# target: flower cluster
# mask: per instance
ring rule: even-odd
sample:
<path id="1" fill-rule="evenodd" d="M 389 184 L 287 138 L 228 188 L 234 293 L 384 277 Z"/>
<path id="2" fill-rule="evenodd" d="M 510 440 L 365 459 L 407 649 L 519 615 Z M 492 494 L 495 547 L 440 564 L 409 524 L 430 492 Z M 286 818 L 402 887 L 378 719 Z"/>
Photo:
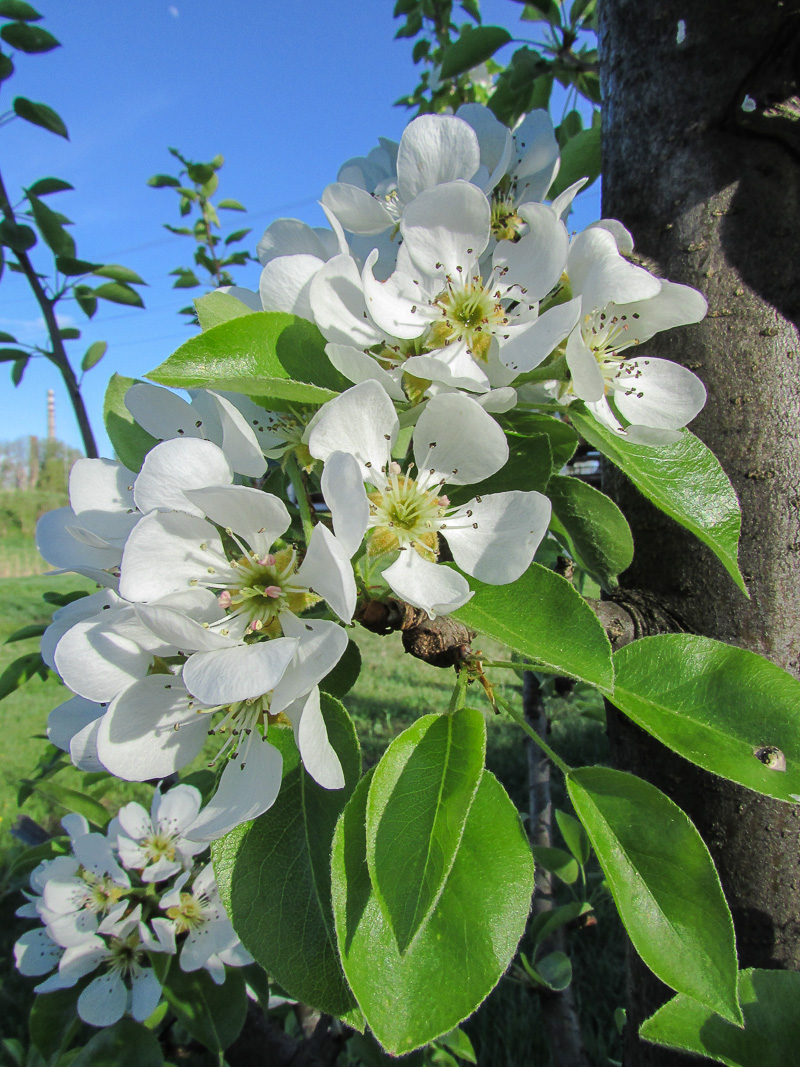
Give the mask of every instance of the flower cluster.
<path id="1" fill-rule="evenodd" d="M 498 585 L 514 582 L 527 570 L 551 523 L 551 502 L 540 492 L 492 485 L 510 457 L 507 435 L 496 418 L 515 409 L 563 418 L 573 404 L 633 444 L 661 446 L 675 442 L 706 400 L 697 376 L 671 361 L 638 354 L 657 331 L 701 320 L 707 307 L 698 291 L 659 278 L 632 260 L 632 237 L 619 222 L 604 219 L 571 237 L 565 223 L 582 180 L 549 197 L 560 166 L 558 146 L 547 113 L 534 111 L 511 132 L 481 105 L 468 104 L 455 115 L 424 115 L 411 122 L 398 145 L 385 141 L 366 157 L 349 161 L 321 197 L 330 230 L 283 218 L 270 226 L 258 246 L 263 269 L 258 293 L 235 287 L 227 291 L 254 311 L 291 312 L 313 322 L 324 338 L 324 353 L 352 386 L 326 402 L 270 413 L 244 394 L 194 390 L 190 402 L 154 385 L 135 384 L 125 396 L 129 412 L 156 440 L 137 473 L 109 460 L 81 459 L 70 475 L 70 505 L 42 518 L 37 533 L 40 553 L 55 566 L 85 574 L 103 588 L 58 610 L 42 641 L 43 656 L 74 694 L 51 713 L 47 733 L 82 768 L 140 781 L 161 778 L 185 767 L 218 738 L 211 765 L 222 767 L 216 794 L 186 829 L 192 840 L 209 841 L 269 809 L 280 790 L 283 756 L 270 731 L 291 727 L 306 771 L 325 790 L 344 786 L 343 770 L 328 737 L 319 686 L 343 657 L 358 601 L 395 597 L 434 616 L 457 610 L 474 594 L 469 580 Z M 279 474 L 294 470 L 291 494 Z M 325 503 L 312 502 L 317 485 Z"/>
<path id="2" fill-rule="evenodd" d="M 34 992 L 68 989 L 98 971 L 77 996 L 77 1013 L 84 1022 L 97 1027 L 111 1026 L 127 1011 L 139 1022 L 151 1015 L 161 999 L 162 987 L 151 962 L 154 955 L 177 955 L 180 967 L 185 973 L 205 968 L 218 985 L 225 982 L 225 966 L 241 967 L 253 962 L 232 928 L 221 902 L 210 862 L 200 868 L 195 860 L 208 846 L 187 837 L 187 830 L 200 812 L 201 793 L 190 785 L 178 785 L 163 795 L 156 790 L 149 813 L 135 801 L 124 806 L 110 823 L 105 835 L 91 831 L 84 817 L 72 814 L 61 823 L 70 840 L 63 854 L 40 863 L 31 874 L 28 901 L 16 913 L 43 924 L 23 934 L 14 948 L 16 965 L 23 975 L 43 978 Z"/>

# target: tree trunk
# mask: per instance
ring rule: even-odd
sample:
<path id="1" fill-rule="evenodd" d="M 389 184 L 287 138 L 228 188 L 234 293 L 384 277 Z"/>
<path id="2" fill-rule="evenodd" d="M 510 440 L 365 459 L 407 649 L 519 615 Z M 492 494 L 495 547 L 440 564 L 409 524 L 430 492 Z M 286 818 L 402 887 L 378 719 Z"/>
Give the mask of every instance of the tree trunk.
<path id="1" fill-rule="evenodd" d="M 626 513 L 635 534 L 636 558 L 622 583 L 657 596 L 687 630 L 751 649 L 800 677 L 800 357 L 800 212 L 800 105 L 796 96 L 800 74 L 800 19 L 785 3 L 748 0 L 652 0 L 600 0 L 599 30 L 603 96 L 603 213 L 621 220 L 634 234 L 638 254 L 655 261 L 664 277 L 696 287 L 708 298 L 709 316 L 702 323 L 656 336 L 647 353 L 685 364 L 700 376 L 708 388 L 708 403 L 691 428 L 718 457 L 739 494 L 743 514 L 740 565 L 752 597 L 746 601 L 708 550 L 650 506 L 617 471 L 608 470 L 605 487 Z M 611 714 L 610 730 L 617 763 L 655 782 L 690 814 L 713 854 L 734 917 L 741 966 L 800 968 L 799 811 L 708 775 L 667 752 L 620 716 Z M 639 964 L 632 973 L 625 1067 L 689 1063 L 688 1058 L 638 1043 L 635 1029 L 668 993 Z"/>

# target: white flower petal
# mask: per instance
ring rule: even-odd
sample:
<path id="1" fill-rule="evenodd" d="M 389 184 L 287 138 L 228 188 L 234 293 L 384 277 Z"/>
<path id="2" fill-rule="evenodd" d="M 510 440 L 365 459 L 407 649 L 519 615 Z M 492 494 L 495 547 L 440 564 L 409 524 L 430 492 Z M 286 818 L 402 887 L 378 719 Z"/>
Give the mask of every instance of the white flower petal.
<path id="1" fill-rule="evenodd" d="M 444 384 L 452 388 L 463 389 L 479 392 L 488 388 L 490 384 L 488 376 L 479 364 L 472 358 L 465 341 L 459 341 L 421 356 L 412 356 L 404 363 L 403 368 L 406 373 L 421 379 Z"/>
<path id="2" fill-rule="evenodd" d="M 652 358 L 642 358 L 634 360 L 624 360 L 614 384 L 613 402 L 620 414 L 631 423 L 662 429 L 677 430 L 683 427 L 695 417 L 705 404 L 706 390 L 700 379 L 687 368 L 667 360 Z"/>
<path id="3" fill-rule="evenodd" d="M 87 1024 L 99 1027 L 111 1026 L 121 1018 L 125 1011 L 128 998 L 128 992 L 118 972 L 111 971 L 98 976 L 83 990 L 78 999 L 77 1006 L 78 1015 Z"/>
<path id="4" fill-rule="evenodd" d="M 567 363 L 572 377 L 572 388 L 576 396 L 588 402 L 597 402 L 603 397 L 605 389 L 604 379 L 594 354 L 585 344 L 582 337 L 580 327 L 576 327 L 569 336 L 567 341 L 566 352 Z"/>
<path id="5" fill-rule="evenodd" d="M 282 767 L 282 757 L 279 751 L 265 740 L 253 737 L 249 746 L 244 766 L 237 760 L 230 760 L 223 771 L 217 792 L 187 831 L 192 840 L 207 841 L 217 839 L 238 825 L 256 817 L 272 806 L 280 790 Z"/>
<path id="6" fill-rule="evenodd" d="M 93 459 L 81 458 L 74 463 L 69 478 L 70 505 L 81 523 L 107 540 L 124 539 L 137 520 L 133 496 L 133 485 L 136 475 L 121 464 L 107 459 Z"/>
<path id="7" fill-rule="evenodd" d="M 373 356 L 351 346 L 336 344 L 331 342 L 326 345 L 325 351 L 333 366 L 352 382 L 357 383 L 368 380 L 377 380 L 392 398 L 402 403 L 406 398 L 400 383 L 402 376 L 402 367 L 390 373 L 382 367 Z"/>
<path id="8" fill-rule="evenodd" d="M 184 399 L 168 389 L 148 383 L 134 383 L 125 394 L 125 405 L 137 423 L 145 430 L 159 441 L 181 437 L 202 439 L 205 435 L 200 427 L 196 427 L 196 417 L 190 404 Z"/>
<path id="9" fill-rule="evenodd" d="M 517 195 L 520 202 L 540 201 L 544 199 L 559 170 L 560 152 L 549 113 L 541 108 L 528 113 L 513 133 L 517 156 L 513 170 L 517 181 Z"/>
<path id="10" fill-rule="evenodd" d="M 581 309 L 581 298 L 575 298 L 564 303 L 550 308 L 534 322 L 510 331 L 509 339 L 500 346 L 500 358 L 503 364 L 518 373 L 525 373 L 540 365 L 567 336 L 577 323 Z"/>
<path id="11" fill-rule="evenodd" d="M 312 280 L 310 290 L 310 304 L 315 322 L 327 341 L 363 348 L 368 348 L 383 341 L 382 334 L 366 315 L 366 307 L 359 269 L 354 259 L 348 255 L 340 255 L 333 258 L 321 267 Z"/>
<path id="12" fill-rule="evenodd" d="M 324 263 L 323 259 L 310 255 L 299 254 L 284 256 L 270 260 L 263 268 L 259 285 L 259 294 L 264 311 L 283 311 L 308 319 L 312 319 L 310 295 L 312 281 Z"/>
<path id="13" fill-rule="evenodd" d="M 242 475 L 255 478 L 261 477 L 266 470 L 266 461 L 255 433 L 235 404 L 222 394 L 205 390 L 199 390 L 192 395 L 192 405 L 205 423 L 216 422 L 219 427 L 219 440 L 215 442 L 221 447 L 226 459 L 234 471 Z"/>
<path id="14" fill-rule="evenodd" d="M 65 751 L 69 751 L 71 741 L 74 735 L 103 714 L 105 709 L 100 703 L 91 701 L 79 696 L 75 696 L 59 705 L 49 713 L 47 727 L 47 734 L 50 742 Z"/>
<path id="15" fill-rule="evenodd" d="M 297 641 L 292 638 L 279 638 L 255 644 L 195 654 L 186 663 L 183 670 L 183 680 L 189 691 L 201 701 L 209 705 L 224 705 L 261 696 L 274 689 L 296 651 Z"/>
<path id="16" fill-rule="evenodd" d="M 424 274 L 444 280 L 447 275 L 454 277 L 469 275 L 489 242 L 491 208 L 485 195 L 478 187 L 466 182 L 452 182 L 424 191 L 406 207 L 399 227 L 412 263 Z"/>
<path id="17" fill-rule="evenodd" d="M 100 760 L 97 751 L 97 738 L 101 719 L 98 717 L 76 732 L 70 741 L 69 750 L 73 764 L 80 770 L 91 773 L 104 772 L 106 769 Z"/>
<path id="18" fill-rule="evenodd" d="M 391 227 L 394 221 L 392 216 L 383 204 L 366 190 L 344 181 L 328 184 L 322 195 L 322 202 L 337 218 L 345 229 L 353 233 L 365 235 L 376 235 Z"/>
<path id="19" fill-rule="evenodd" d="M 258 489 L 243 486 L 226 485 L 190 490 L 186 494 L 194 505 L 214 523 L 239 535 L 262 557 L 267 555 L 274 542 L 288 529 L 291 520 L 285 505 L 279 498 Z"/>
<path id="20" fill-rule="evenodd" d="M 383 577 L 399 598 L 426 611 L 430 618 L 450 613 L 468 601 L 473 595 L 464 577 L 453 570 L 422 559 L 416 551 L 410 549 L 400 552 L 399 559 L 383 572 Z"/>
<path id="21" fill-rule="evenodd" d="M 217 573 L 227 573 L 229 568 L 221 540 L 213 526 L 201 517 L 180 512 L 164 513 L 154 512 L 141 519 L 128 538 L 122 560 L 120 586 L 126 599 L 133 601 L 158 601 L 172 593 L 182 593 L 193 588 L 201 580 L 208 581 L 209 567 L 213 567 Z"/>
<path id="22" fill-rule="evenodd" d="M 661 281 L 642 268 L 631 263 L 620 255 L 613 235 L 607 229 L 594 227 L 583 231 L 572 240 L 569 251 L 568 272 L 574 295 L 582 295 L 584 313 L 603 308 L 609 303 L 625 304 L 653 297 L 661 290 Z"/>
<path id="23" fill-rule="evenodd" d="M 161 985 L 152 968 L 148 967 L 141 967 L 131 973 L 131 1014 L 135 1020 L 142 1022 L 150 1016 L 157 1006 L 161 996 Z"/>
<path id="24" fill-rule="evenodd" d="M 350 562 L 350 555 L 334 534 L 321 524 L 317 524 L 313 531 L 304 560 L 297 572 L 296 579 L 315 593 L 323 597 L 334 612 L 345 622 L 350 622 L 355 608 L 357 593 L 353 568 Z"/>
<path id="25" fill-rule="evenodd" d="M 348 556 L 352 557 L 360 547 L 369 522 L 369 503 L 364 486 L 360 465 L 352 455 L 344 452 L 334 452 L 327 458 L 321 478 L 321 490 L 326 503 L 330 509 L 335 533 L 338 541 Z"/>
<path id="26" fill-rule="evenodd" d="M 18 940 L 14 946 L 14 954 L 15 964 L 20 973 L 27 976 L 40 976 L 52 971 L 58 964 L 64 950 L 52 940 L 44 929 L 37 928 L 25 932 Z"/>
<path id="27" fill-rule="evenodd" d="M 189 501 L 182 491 L 212 485 L 221 485 L 233 483 L 233 472 L 223 452 L 210 441 L 179 438 L 163 442 L 148 452 L 134 486 L 134 496 L 137 506 L 144 513 L 156 509 L 178 510 L 194 515 L 202 514 Z"/>
<path id="28" fill-rule="evenodd" d="M 199 753 L 205 743 L 209 722 L 208 716 L 199 714 L 189 706 L 189 696 L 178 678 L 162 675 L 151 675 L 134 684 L 112 703 L 100 723 L 98 735 L 98 755 L 111 773 L 129 781 L 143 781 L 167 776 L 188 763 Z"/>
<path id="29" fill-rule="evenodd" d="M 401 139 L 397 157 L 397 183 L 401 200 L 407 204 L 426 190 L 459 179 L 470 180 L 480 166 L 480 150 L 476 133 L 466 122 L 453 116 L 423 115 L 413 120 L 406 128 Z"/>
<path id="30" fill-rule="evenodd" d="M 515 284 L 508 296 L 520 293 L 516 286 L 521 287 L 520 299 L 529 303 L 541 300 L 557 283 L 566 267 L 569 243 L 566 227 L 547 205 L 530 203 L 520 206 L 517 212 L 527 225 L 528 231 L 518 242 L 500 241 L 493 255 L 494 267 L 507 268 L 508 273 L 503 280 L 505 284 Z"/>
<path id="31" fill-rule="evenodd" d="M 529 566 L 538 547 L 547 532 L 551 514 L 551 502 L 539 492 L 510 491 L 483 497 L 480 502 L 474 499 L 449 516 L 443 531 L 455 561 L 459 567 L 479 580 L 491 584 L 506 584 L 519 578 Z"/>
<path id="32" fill-rule="evenodd" d="M 83 528 L 80 521 L 68 506 L 47 512 L 38 520 L 36 531 L 36 547 L 47 562 L 62 570 L 79 572 L 103 586 L 116 587 L 117 579 L 110 571 L 118 566 L 122 555 L 121 546 L 101 541 L 91 544 L 81 537 Z"/>
<path id="33" fill-rule="evenodd" d="M 312 456 L 325 461 L 335 452 L 346 452 L 354 456 L 361 465 L 365 480 L 369 480 L 370 473 L 378 472 L 388 460 L 397 436 L 399 425 L 392 401 L 378 382 L 369 380 L 352 387 L 322 407 L 307 441 Z"/>
<path id="34" fill-rule="evenodd" d="M 302 254 L 316 257 L 325 261 L 330 255 L 327 233 L 298 220 L 289 218 L 278 218 L 269 225 L 257 246 L 257 254 L 262 266 L 279 257 Z"/>
<path id="35" fill-rule="evenodd" d="M 508 459 L 508 446 L 504 432 L 490 415 L 474 399 L 458 393 L 447 393 L 432 397 L 418 419 L 413 438 L 414 458 L 419 471 L 434 471 L 432 478 L 437 480 L 441 478 L 451 485 L 471 484 L 489 477 L 502 467 Z"/>
<path id="36" fill-rule="evenodd" d="M 300 619 L 288 613 L 281 615 L 281 624 L 286 635 L 297 639 L 298 645 L 295 655 L 274 690 L 270 707 L 271 711 L 276 714 L 307 693 L 332 671 L 347 648 L 348 639 L 347 633 L 340 625 L 328 620 L 310 620 Z"/>
<path id="37" fill-rule="evenodd" d="M 102 703 L 108 702 L 133 681 L 145 676 L 151 663 L 152 655 L 135 643 L 117 634 L 106 626 L 104 621 L 98 622 L 89 619 L 77 623 L 60 640 L 55 653 L 56 666 L 65 684 L 77 694 L 91 701 Z"/>
<path id="38" fill-rule="evenodd" d="M 511 134 L 507 127 L 501 123 L 489 109 L 483 105 L 475 103 L 467 103 L 460 106 L 456 113 L 456 117 L 465 120 L 472 128 L 478 137 L 481 163 L 487 167 L 491 174 L 504 159 L 508 162 L 512 143 Z"/>
<path id="39" fill-rule="evenodd" d="M 429 305 L 417 281 L 401 271 L 395 271 L 386 281 L 378 281 L 374 276 L 372 269 L 378 257 L 377 249 L 370 252 L 362 272 L 362 283 L 366 307 L 374 322 L 391 337 L 403 339 L 412 339 L 420 336 L 430 323 L 441 316 L 439 310 Z"/>
<path id="40" fill-rule="evenodd" d="M 283 710 L 293 727 L 295 738 L 305 769 L 312 778 L 325 789 L 341 789 L 345 783 L 344 774 L 339 759 L 328 738 L 325 722 L 321 712 L 319 689 L 315 687 L 308 695 L 294 702 Z"/>

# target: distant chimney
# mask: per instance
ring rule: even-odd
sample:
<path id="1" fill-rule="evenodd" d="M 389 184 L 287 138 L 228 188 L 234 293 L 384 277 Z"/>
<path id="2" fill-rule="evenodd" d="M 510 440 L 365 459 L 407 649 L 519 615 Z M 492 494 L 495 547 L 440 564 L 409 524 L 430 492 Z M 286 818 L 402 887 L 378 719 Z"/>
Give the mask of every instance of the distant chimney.
<path id="1" fill-rule="evenodd" d="M 54 441 L 56 437 L 55 422 L 55 395 L 53 389 L 48 389 L 47 394 L 47 436 L 49 441 Z"/>

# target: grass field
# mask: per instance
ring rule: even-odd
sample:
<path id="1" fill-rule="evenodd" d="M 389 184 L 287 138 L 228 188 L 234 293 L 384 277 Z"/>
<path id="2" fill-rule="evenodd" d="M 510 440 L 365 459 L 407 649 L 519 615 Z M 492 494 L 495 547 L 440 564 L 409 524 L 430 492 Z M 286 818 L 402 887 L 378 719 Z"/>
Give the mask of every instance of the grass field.
<path id="1" fill-rule="evenodd" d="M 403 652 L 398 634 L 382 638 L 357 628 L 353 631 L 366 667 L 344 702 L 358 727 L 366 767 L 377 761 L 390 740 L 422 714 L 444 710 L 452 690 L 454 673 L 426 665 Z M 37 791 L 19 808 L 17 804 L 18 779 L 32 775 L 44 746 L 43 736 L 49 711 L 69 695 L 54 677 L 43 682 L 36 677 L 0 703 L 5 738 L 0 759 L 0 856 L 13 845 L 10 830 L 19 813 L 25 813 L 53 833 L 66 810 Z M 612 1016 L 622 999 L 623 942 L 611 900 L 603 899 L 598 909 L 598 925 L 576 935 L 570 948 L 575 969 L 575 987 L 592 1064 L 605 1067 L 611 1056 L 619 1059 L 619 1044 Z M 466 1027 L 479 1051 L 480 1067 L 547 1067 L 551 1063 L 541 1028 L 539 997 L 506 976 Z M 0 578 L 0 673 L 19 655 L 38 648 L 38 638 L 3 645 L 10 633 L 32 623 L 48 621 L 52 608 L 40 598 L 46 590 L 66 591 L 93 588 L 86 578 L 66 575 Z M 523 736 L 516 725 L 494 714 L 477 687 L 469 702 L 485 709 L 488 732 L 487 765 L 500 778 L 521 812 L 527 806 L 527 763 Z M 606 760 L 605 734 L 600 722 L 580 716 L 569 701 L 561 701 L 550 741 L 570 763 L 594 763 Z M 5 1035 L 23 1033 L 31 983 L 0 967 L 0 1025 Z M 18 901 L 7 898 L 0 908 L 1 947 L 6 952 L 24 927 L 12 915 Z M 134 797 L 145 801 L 151 792 L 148 786 L 117 783 L 101 800 L 113 808 Z M 514 671 L 492 673 L 492 682 L 506 700 L 520 705 L 522 681 Z M 55 777 L 64 784 L 80 781 L 78 772 L 69 767 Z M 560 783 L 554 783 L 554 802 L 559 808 L 568 806 Z M 489 642 L 480 642 L 485 654 L 494 656 L 503 650 Z"/>

